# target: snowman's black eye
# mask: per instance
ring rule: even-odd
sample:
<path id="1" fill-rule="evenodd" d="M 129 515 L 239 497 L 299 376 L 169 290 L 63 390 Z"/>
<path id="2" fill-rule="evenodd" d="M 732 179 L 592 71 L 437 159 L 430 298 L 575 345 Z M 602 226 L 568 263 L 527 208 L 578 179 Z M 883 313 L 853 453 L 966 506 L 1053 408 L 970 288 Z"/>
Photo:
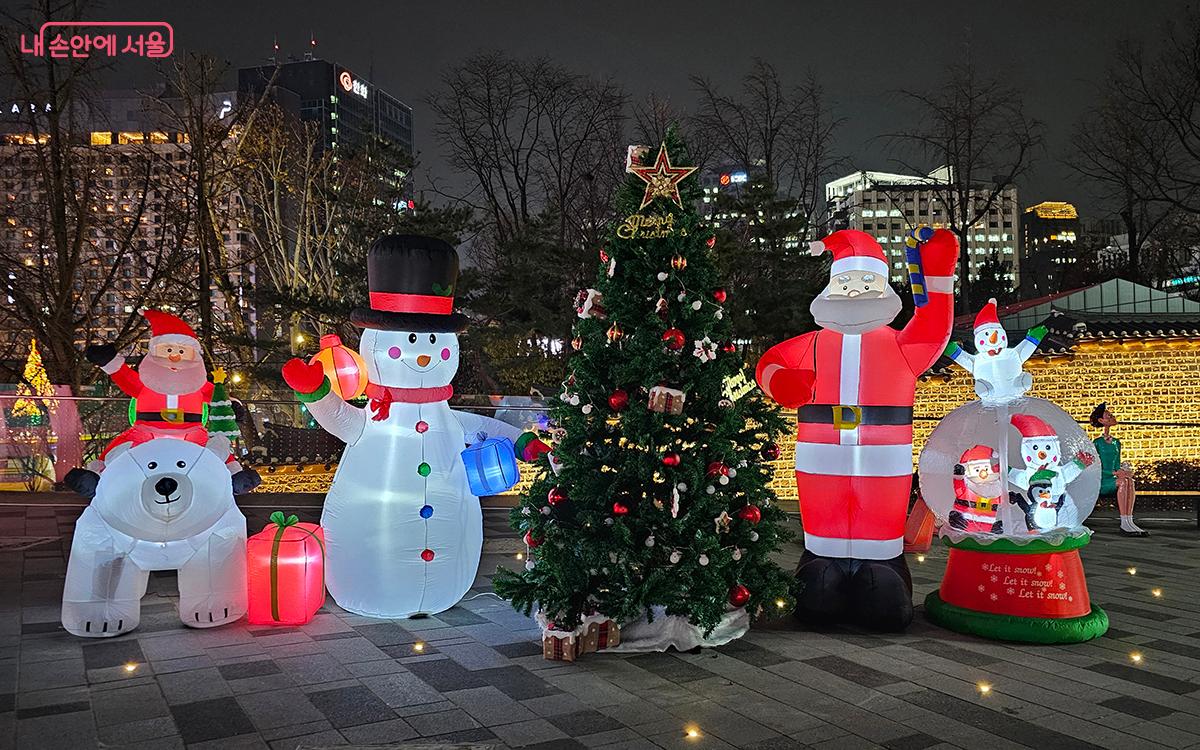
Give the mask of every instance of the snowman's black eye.
<path id="1" fill-rule="evenodd" d="M 176 464 L 178 468 L 185 468 L 186 466 L 186 462 L 182 460 L 176 462 L 178 463 Z"/>
<path id="2" fill-rule="evenodd" d="M 430 343 L 432 344 L 436 343 L 436 337 L 434 334 L 430 334 L 429 339 Z"/>
<path id="3" fill-rule="evenodd" d="M 148 463 L 147 468 L 151 470 L 153 470 L 157 468 L 157 463 L 153 461 L 152 461 Z"/>
<path id="4" fill-rule="evenodd" d="M 415 344 L 417 340 L 417 336 L 416 333 L 411 333 L 409 336 L 409 342 L 413 344 Z"/>

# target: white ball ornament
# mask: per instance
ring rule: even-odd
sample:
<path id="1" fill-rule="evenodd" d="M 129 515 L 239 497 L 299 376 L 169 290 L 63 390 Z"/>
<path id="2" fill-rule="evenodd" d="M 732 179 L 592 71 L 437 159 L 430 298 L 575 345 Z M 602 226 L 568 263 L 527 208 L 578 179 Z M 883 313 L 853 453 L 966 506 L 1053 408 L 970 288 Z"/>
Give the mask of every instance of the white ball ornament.
<path id="1" fill-rule="evenodd" d="M 676 485 L 677 489 L 681 492 L 686 492 L 688 488 L 685 482 L 681 482 Z"/>
<path id="2" fill-rule="evenodd" d="M 525 563 L 525 570 L 529 571 L 533 570 L 535 566 L 534 560 L 527 560 Z"/>
<path id="3" fill-rule="evenodd" d="M 543 506 L 540 510 L 541 514 L 544 515 L 549 515 L 551 512 L 551 507 L 549 506 Z"/>
<path id="4" fill-rule="evenodd" d="M 759 534 L 755 531 L 751 531 L 749 537 L 752 542 L 757 542 L 759 538 Z"/>
<path id="5" fill-rule="evenodd" d="M 613 525 L 614 523 L 614 519 L 610 517 L 605 519 L 605 524 L 609 526 Z"/>
<path id="6" fill-rule="evenodd" d="M 579 405 L 581 400 L 579 396 L 574 394 L 570 396 L 569 403 L 572 405 Z"/>
<path id="7" fill-rule="evenodd" d="M 591 413 L 593 409 L 592 404 L 586 404 L 581 407 L 582 413 L 586 415 Z"/>
<path id="8" fill-rule="evenodd" d="M 665 272 L 659 272 L 657 275 L 657 279 L 660 281 L 666 281 L 669 276 L 669 274 Z"/>
<path id="9" fill-rule="evenodd" d="M 738 475 L 736 469 L 731 467 L 728 470 L 727 478 L 734 478 Z"/>
<path id="10" fill-rule="evenodd" d="M 700 310 L 702 306 L 702 302 L 698 300 L 693 302 L 691 306 L 693 310 Z"/>
<path id="11" fill-rule="evenodd" d="M 739 561 L 742 556 L 742 550 L 739 548 L 735 548 L 732 553 L 732 559 L 735 561 Z"/>
<path id="12" fill-rule="evenodd" d="M 682 558 L 682 553 L 678 550 L 673 550 L 669 557 L 670 564 L 678 564 Z"/>
<path id="13" fill-rule="evenodd" d="M 725 475 L 721 475 L 718 480 L 721 485 L 727 485 L 729 482 L 729 476 Z"/>
<path id="14" fill-rule="evenodd" d="M 677 297 L 677 301 L 682 302 L 686 301 L 686 293 L 680 293 Z"/>
<path id="15" fill-rule="evenodd" d="M 723 314 L 724 316 L 723 310 L 719 309 L 715 311 L 714 315 L 717 320 L 723 319 Z"/>
<path id="16" fill-rule="evenodd" d="M 714 494 L 716 490 L 715 486 L 712 485 L 708 485 L 705 490 L 707 494 Z"/>
<path id="17" fill-rule="evenodd" d="M 655 537 L 652 535 L 646 538 L 644 543 L 647 548 L 655 546 Z"/>
<path id="18" fill-rule="evenodd" d="M 705 554 L 701 554 L 698 559 L 699 565 L 703 566 L 707 566 L 709 562 L 709 557 Z"/>

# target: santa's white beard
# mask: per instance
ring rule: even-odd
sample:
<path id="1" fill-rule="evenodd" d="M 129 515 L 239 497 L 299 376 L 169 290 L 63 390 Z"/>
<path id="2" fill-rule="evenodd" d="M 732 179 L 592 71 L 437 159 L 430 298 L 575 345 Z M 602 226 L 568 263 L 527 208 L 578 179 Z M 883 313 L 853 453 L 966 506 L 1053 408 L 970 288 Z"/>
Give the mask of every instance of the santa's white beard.
<path id="1" fill-rule="evenodd" d="M 885 287 L 883 294 L 878 297 L 843 297 L 829 298 L 827 289 L 811 301 L 810 309 L 815 321 L 820 327 L 849 335 L 862 334 L 888 324 L 895 318 L 902 308 L 901 298 L 889 287 Z"/>
<path id="2" fill-rule="evenodd" d="M 170 395 L 180 395 L 192 393 L 202 388 L 207 379 L 205 366 L 202 359 L 173 363 L 154 356 L 146 356 L 139 365 L 138 372 L 143 384 L 154 392 Z M 172 371 L 171 367 L 178 368 Z"/>
<path id="3" fill-rule="evenodd" d="M 965 481 L 969 491 L 979 497 L 992 499 L 999 497 L 1000 491 L 1000 483 L 999 478 L 982 482 L 978 482 L 967 477 Z"/>

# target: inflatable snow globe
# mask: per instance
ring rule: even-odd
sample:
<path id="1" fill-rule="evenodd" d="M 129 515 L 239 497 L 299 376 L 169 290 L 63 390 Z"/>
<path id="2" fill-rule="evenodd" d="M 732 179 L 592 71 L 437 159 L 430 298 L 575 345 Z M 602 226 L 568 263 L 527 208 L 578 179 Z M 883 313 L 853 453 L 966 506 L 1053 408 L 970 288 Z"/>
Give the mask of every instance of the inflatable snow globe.
<path id="1" fill-rule="evenodd" d="M 926 612 L 932 621 L 949 629 L 1002 640 L 1049 643 L 1079 642 L 1100 636 L 1108 629 L 1107 614 L 1091 604 L 1079 552 L 1092 534 L 1083 524 L 1097 503 L 1101 471 L 1091 442 L 1076 420 L 1050 401 L 1025 395 L 1032 381 L 1022 366 L 1045 334 L 1043 326 L 1031 330 L 1020 344 L 1010 348 L 991 301 L 975 320 L 976 355 L 969 355 L 952 342 L 946 354 L 974 375 L 979 399 L 958 407 L 939 422 L 920 454 L 918 469 L 922 498 L 939 521 L 941 539 L 951 550 L 941 587 L 926 598 Z"/>

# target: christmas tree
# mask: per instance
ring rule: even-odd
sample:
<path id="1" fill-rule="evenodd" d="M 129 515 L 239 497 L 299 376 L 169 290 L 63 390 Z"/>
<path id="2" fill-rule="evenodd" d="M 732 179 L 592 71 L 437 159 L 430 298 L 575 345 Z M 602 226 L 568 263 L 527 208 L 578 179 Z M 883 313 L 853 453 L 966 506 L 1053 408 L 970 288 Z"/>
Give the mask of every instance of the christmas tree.
<path id="1" fill-rule="evenodd" d="M 213 371 L 214 388 L 209 406 L 207 429 L 210 435 L 223 435 L 231 441 L 240 438 L 240 430 L 236 422 L 233 407 L 225 386 L 226 374 L 223 368 L 218 368 Z"/>
<path id="2" fill-rule="evenodd" d="M 54 391 L 50 383 L 35 340 L 31 340 L 30 351 L 24 368 L 22 380 L 17 389 L 17 395 L 21 397 L 16 400 L 11 411 L 11 416 L 23 420 L 25 424 L 36 426 L 42 424 L 53 407 L 49 397 L 53 397 Z"/>
<path id="3" fill-rule="evenodd" d="M 703 225 L 694 208 L 700 194 L 684 145 L 672 129 L 660 148 L 630 147 L 629 175 L 615 198 L 615 216 L 602 249 L 595 288 L 580 292 L 567 381 L 550 414 L 557 439 L 551 468 L 538 477 L 510 518 L 530 548 L 525 571 L 499 570 L 494 580 L 496 592 L 528 615 L 536 605 L 556 629 L 571 630 L 589 615 L 601 614 L 621 623 L 647 615 L 655 605 L 686 618 L 702 632 L 710 632 L 732 608 L 746 607 L 753 614 L 790 608 L 789 579 L 769 558 L 788 533 L 780 526 L 785 517 L 767 486 L 772 474 L 768 461 L 780 454 L 773 439 L 785 429 L 782 419 L 753 388 L 753 377 L 743 374 L 743 358 L 732 340 L 725 293 L 716 274 L 713 231 Z"/>

